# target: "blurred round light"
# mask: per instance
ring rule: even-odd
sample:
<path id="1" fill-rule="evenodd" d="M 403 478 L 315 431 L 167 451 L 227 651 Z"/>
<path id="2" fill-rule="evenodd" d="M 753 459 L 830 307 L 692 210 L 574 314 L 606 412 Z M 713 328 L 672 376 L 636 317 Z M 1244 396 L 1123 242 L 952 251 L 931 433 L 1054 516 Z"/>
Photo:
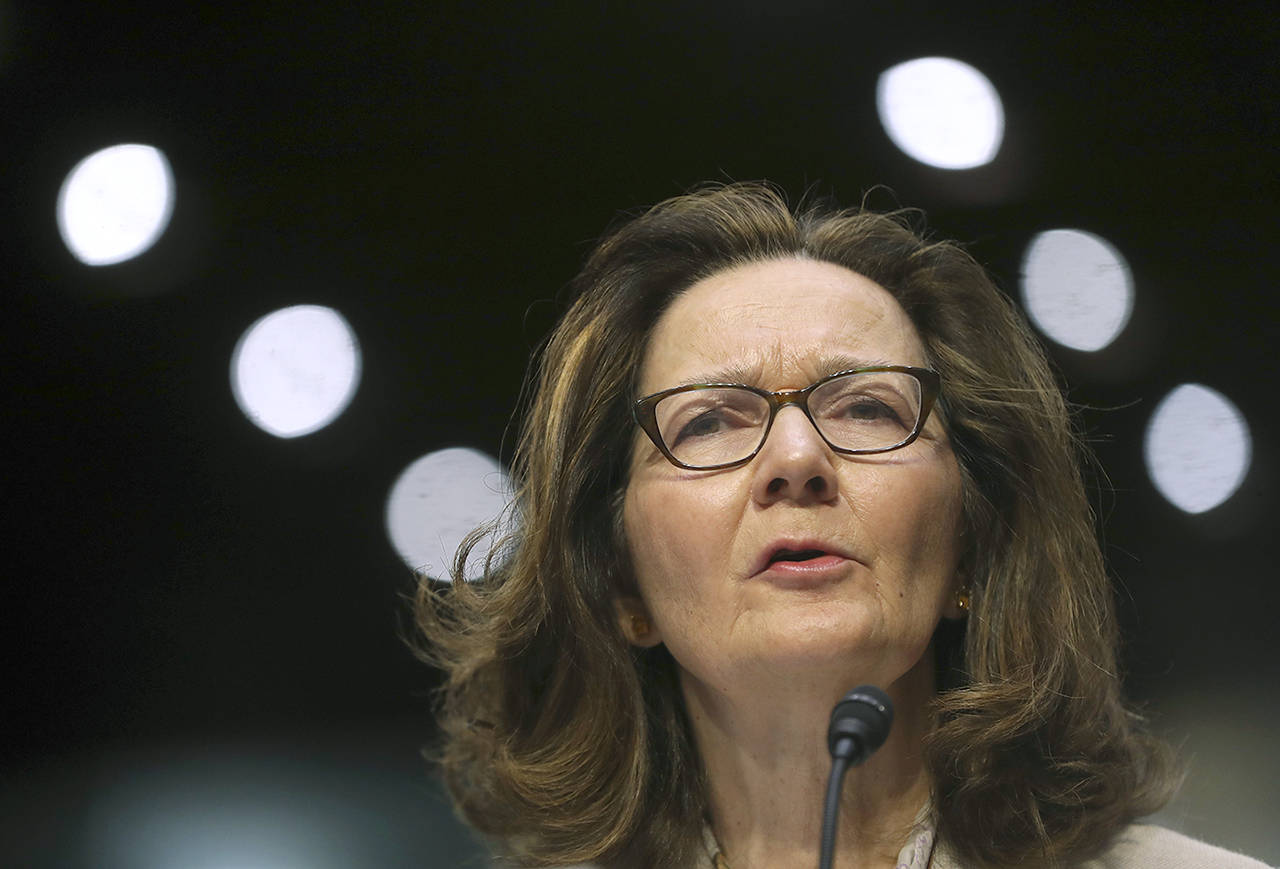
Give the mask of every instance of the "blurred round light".
<path id="1" fill-rule="evenodd" d="M 1144 452 L 1149 474 L 1160 493 L 1179 509 L 1192 514 L 1204 512 L 1224 502 L 1237 490 L 1249 468 L 1251 457 L 1251 440 L 1247 424 L 1236 407 L 1219 392 L 1199 384 L 1184 384 L 1175 388 L 1157 406 L 1146 430 Z"/>
<path id="2" fill-rule="evenodd" d="M 1050 339 L 1069 348 L 1096 352 L 1111 343 L 1127 324 L 1132 311 L 1134 294 L 1131 273 L 1122 255 L 1105 240 L 1096 235 L 1076 229 L 1057 229 L 1040 233 L 1032 240 L 1023 257 L 1021 286 L 1024 305 L 1032 321 Z"/>
<path id="3" fill-rule="evenodd" d="M 410 568 L 436 579 L 449 581 L 456 553 L 465 536 L 484 524 L 500 518 L 511 519 L 504 512 L 510 502 L 510 483 L 506 473 L 493 457 L 469 448 L 449 448 L 429 453 L 410 464 L 394 483 L 387 500 L 386 525 L 394 549 Z M 475 580 L 482 576 L 486 557 L 498 542 L 505 524 L 498 533 L 474 549 L 464 572 L 464 579 Z"/>
<path id="4" fill-rule="evenodd" d="M 331 308 L 314 305 L 301 305 L 275 311 L 259 319 L 245 331 L 234 350 L 231 367 L 232 390 L 237 404 L 251 421 L 266 432 L 284 439 L 316 432 L 337 418 L 348 406 L 358 386 L 361 364 L 358 342 L 346 320 Z"/>
<path id="5" fill-rule="evenodd" d="M 350 867 L 443 866 L 488 866 L 480 848 L 448 808 L 439 778 L 400 760 L 402 743 L 395 727 L 382 723 L 369 727 L 345 728 L 331 738 L 316 729 L 303 749 L 294 741 L 213 739 L 155 747 L 131 746 L 129 752 L 102 752 L 81 761 L 61 776 L 56 796 L 46 797 L 46 807 L 63 806 L 71 793 L 83 809 L 63 818 L 55 830 L 41 829 L 29 851 L 1 846 L 10 866 L 92 866 L 96 869 L 346 869 Z M 68 855 L 93 854 L 92 858 L 42 861 L 46 851 Z"/>
<path id="6" fill-rule="evenodd" d="M 73 255 L 87 265 L 100 266 L 118 263 L 138 256 L 153 245 L 168 225 L 174 202 L 174 182 L 169 164 L 162 152 L 153 147 L 139 144 L 121 144 L 98 151 L 79 162 L 67 176 L 58 195 L 57 222 L 63 240 Z"/>
<path id="7" fill-rule="evenodd" d="M 881 122 L 893 143 L 911 158 L 932 166 L 952 170 L 973 168 L 991 162 L 999 151 L 1004 131 L 1004 113 L 998 93 L 990 81 L 977 69 L 960 61 L 942 57 L 926 57 L 905 62 L 889 68 L 880 75 L 877 87 L 877 107 Z"/>

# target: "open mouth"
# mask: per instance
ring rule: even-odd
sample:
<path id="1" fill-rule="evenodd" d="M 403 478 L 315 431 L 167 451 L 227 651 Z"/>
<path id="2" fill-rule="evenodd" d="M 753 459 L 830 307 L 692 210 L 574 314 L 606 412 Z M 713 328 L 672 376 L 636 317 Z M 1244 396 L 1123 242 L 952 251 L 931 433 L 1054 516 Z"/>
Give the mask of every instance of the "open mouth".
<path id="1" fill-rule="evenodd" d="M 824 551 L 816 549 L 808 549 L 798 550 L 780 549 L 771 556 L 768 563 L 770 565 L 780 562 L 801 562 L 823 557 L 828 554 Z"/>

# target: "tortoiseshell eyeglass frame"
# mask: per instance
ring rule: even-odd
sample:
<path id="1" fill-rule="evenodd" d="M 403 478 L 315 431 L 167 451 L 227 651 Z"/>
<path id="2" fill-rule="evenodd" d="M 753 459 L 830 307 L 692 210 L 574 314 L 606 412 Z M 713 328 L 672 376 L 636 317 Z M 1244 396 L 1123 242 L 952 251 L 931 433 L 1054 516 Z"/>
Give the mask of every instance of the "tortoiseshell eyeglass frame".
<path id="1" fill-rule="evenodd" d="M 737 383 L 713 383 L 691 384 L 667 389 L 642 397 L 634 402 L 632 412 L 634 419 L 657 449 L 676 467 L 689 470 L 717 470 L 736 467 L 750 462 L 763 447 L 779 409 L 789 405 L 796 405 L 801 409 L 827 445 L 838 454 L 863 455 L 887 452 L 907 446 L 917 439 L 925 424 L 940 391 L 941 379 L 938 373 L 930 369 L 895 365 L 855 368 L 833 373 L 802 389 L 772 391 Z M 715 388 L 739 388 L 756 394 L 768 401 L 770 413 L 758 445 L 750 454 L 738 460 L 712 465 L 689 465 L 677 459 L 666 445 L 660 433 L 656 416 L 656 406 L 663 399 L 675 394 Z M 921 402 L 918 418 L 911 432 L 901 441 L 889 446 L 870 449 L 849 449 L 832 444 L 815 421 L 808 406 L 808 399 L 814 390 L 835 379 L 851 375 L 880 372 L 894 372 L 907 374 L 919 381 Z"/>

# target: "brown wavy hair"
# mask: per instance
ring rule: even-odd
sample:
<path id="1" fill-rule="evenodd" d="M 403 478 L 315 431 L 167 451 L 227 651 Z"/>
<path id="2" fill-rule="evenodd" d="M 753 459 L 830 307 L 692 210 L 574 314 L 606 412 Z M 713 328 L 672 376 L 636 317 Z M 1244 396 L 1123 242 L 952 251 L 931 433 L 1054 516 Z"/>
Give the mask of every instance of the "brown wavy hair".
<path id="1" fill-rule="evenodd" d="M 474 534 L 459 553 L 452 585 L 421 583 L 414 603 L 421 654 L 446 672 L 440 695 L 440 764 L 460 813 L 510 860 L 529 867 L 592 861 L 611 867 L 682 866 L 694 859 L 707 811 L 706 782 L 684 712 L 675 662 L 662 646 L 641 651 L 626 643 L 615 618 L 616 597 L 636 593 L 620 519 L 635 428 L 630 412 L 644 349 L 656 321 L 673 298 L 702 278 L 744 263 L 796 257 L 832 262 L 864 275 L 891 292 L 913 322 L 943 383 L 939 408 L 961 467 L 967 549 L 962 562 L 972 589 L 971 613 L 963 630 L 940 628 L 934 644 L 940 663 L 935 723 L 925 746 L 941 836 L 961 858 L 982 866 L 1062 865 L 1096 852 L 1127 822 L 1160 808 L 1173 790 L 1171 755 L 1124 702 L 1117 667 L 1118 628 L 1081 470 L 1086 457 L 1045 354 L 1012 305 L 973 258 L 955 244 L 928 240 L 911 228 L 912 216 L 809 205 L 793 212 L 775 189 L 762 183 L 709 187 L 661 203 L 605 236 L 570 287 L 574 300 L 532 365 L 513 467 L 515 516 L 480 582 L 462 582 L 461 566 L 489 529 Z"/>

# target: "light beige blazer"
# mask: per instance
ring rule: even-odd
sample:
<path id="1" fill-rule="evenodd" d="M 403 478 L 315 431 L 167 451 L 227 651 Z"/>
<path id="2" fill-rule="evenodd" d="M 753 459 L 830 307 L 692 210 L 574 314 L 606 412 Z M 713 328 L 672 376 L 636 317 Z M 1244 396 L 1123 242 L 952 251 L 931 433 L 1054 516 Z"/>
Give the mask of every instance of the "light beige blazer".
<path id="1" fill-rule="evenodd" d="M 1165 828 L 1153 825 L 1135 824 L 1125 829 L 1116 839 L 1106 852 L 1095 858 L 1079 864 L 1074 869 L 1276 869 L 1258 860 L 1211 845 Z M 910 845 L 903 850 L 898 867 L 909 867 L 913 864 L 926 866 L 930 869 L 967 869 L 967 865 L 956 857 L 942 841 L 922 861 L 912 860 L 908 853 Z M 713 857 L 716 851 L 714 840 L 708 829 L 708 849 L 691 869 L 719 869 Z M 563 869 L 597 869 L 589 863 Z"/>
<path id="2" fill-rule="evenodd" d="M 1124 830 L 1104 854 L 1077 865 L 1077 869 L 1269 869 L 1266 863 L 1217 847 L 1159 826 L 1134 824 Z M 921 861 L 929 869 L 967 869 L 966 865 L 951 852 L 944 841 L 938 843 L 927 860 Z M 696 869 L 718 869 L 709 852 L 699 862 Z M 905 847 L 899 861 L 910 858 Z M 898 863 L 900 867 L 909 866 L 916 861 Z"/>

